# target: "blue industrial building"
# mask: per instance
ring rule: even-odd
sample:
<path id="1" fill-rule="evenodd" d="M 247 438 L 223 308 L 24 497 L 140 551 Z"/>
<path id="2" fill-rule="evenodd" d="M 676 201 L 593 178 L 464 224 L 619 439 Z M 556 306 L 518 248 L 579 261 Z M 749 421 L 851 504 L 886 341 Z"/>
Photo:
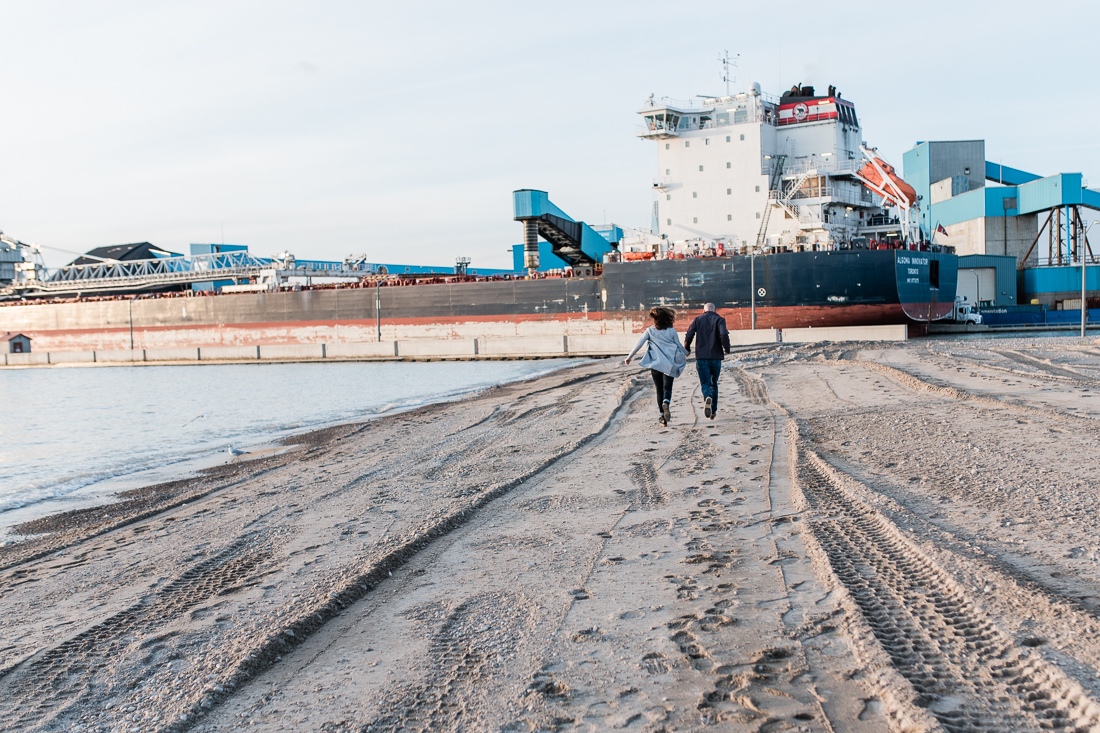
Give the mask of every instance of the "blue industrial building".
<path id="1" fill-rule="evenodd" d="M 1051 309 L 1080 308 L 1080 261 L 1095 262 L 1079 207 L 1100 211 L 1100 192 L 1086 188 L 1081 173 L 1062 173 L 1045 177 L 986 160 L 983 140 L 963 141 L 920 142 L 903 156 L 904 177 L 920 197 L 919 226 L 926 239 L 953 246 L 960 257 L 960 269 L 972 269 L 984 282 L 982 301 L 991 305 L 1040 304 Z M 988 258 L 992 256 L 1012 257 L 1017 274 L 1015 287 L 1006 289 L 1005 263 L 994 259 L 972 259 L 967 266 L 968 257 Z M 1095 273 L 1089 272 L 1089 289 L 1100 290 L 1100 265 Z M 965 287 L 967 278 L 960 276 L 960 288 Z M 985 291 L 995 294 L 990 298 L 984 297 Z"/>

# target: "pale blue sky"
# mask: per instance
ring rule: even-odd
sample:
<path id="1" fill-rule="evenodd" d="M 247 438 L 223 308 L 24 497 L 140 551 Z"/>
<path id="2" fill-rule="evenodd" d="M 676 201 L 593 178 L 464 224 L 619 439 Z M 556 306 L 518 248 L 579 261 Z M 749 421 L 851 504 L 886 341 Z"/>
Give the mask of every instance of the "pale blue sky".
<path id="1" fill-rule="evenodd" d="M 1100 19 L 1095 3 L 1054 1 L 1036 5 L 948 2 L 857 5 L 850 3 L 631 2 L 627 3 L 135 2 L 0 2 L 0 228 L 13 237 L 78 251 L 107 244 L 147 240 L 182 253 L 189 243 L 222 241 L 249 245 L 259 255 L 288 249 L 300 258 L 332 259 L 363 252 L 373 261 L 450 265 L 457 255 L 472 256 L 475 267 L 511 267 L 510 245 L 521 240 L 521 226 L 511 220 L 511 190 L 538 187 L 575 218 L 647 227 L 656 159 L 655 144 L 634 139 L 637 112 L 648 93 L 680 99 L 723 92 L 719 53 L 741 54 L 737 87 L 756 81 L 774 95 L 796 82 L 835 86 L 858 107 L 866 139 L 900 167 L 902 153 L 918 140 L 986 138 L 988 158 L 1037 173 L 1083 172 L 1094 188 L 1100 183 L 1099 97 L 1094 74 Z M 48 264 L 63 264 L 70 256 L 48 252 Z"/>

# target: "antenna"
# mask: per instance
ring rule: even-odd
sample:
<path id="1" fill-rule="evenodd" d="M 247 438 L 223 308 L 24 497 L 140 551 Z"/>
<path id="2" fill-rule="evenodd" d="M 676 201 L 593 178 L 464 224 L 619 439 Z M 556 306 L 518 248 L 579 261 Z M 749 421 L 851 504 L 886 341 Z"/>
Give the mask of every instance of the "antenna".
<path id="1" fill-rule="evenodd" d="M 730 96 L 730 84 L 735 78 L 731 73 L 731 68 L 736 70 L 739 57 L 739 53 L 731 58 L 727 49 L 718 59 L 722 63 L 723 67 L 722 79 L 726 84 L 726 95 Z"/>

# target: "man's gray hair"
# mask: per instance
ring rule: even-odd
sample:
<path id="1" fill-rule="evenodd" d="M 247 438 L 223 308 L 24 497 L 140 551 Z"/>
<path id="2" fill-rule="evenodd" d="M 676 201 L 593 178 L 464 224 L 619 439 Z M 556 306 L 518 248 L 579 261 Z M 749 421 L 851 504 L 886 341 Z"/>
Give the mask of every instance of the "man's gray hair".
<path id="1" fill-rule="evenodd" d="M 717 311 L 714 303 L 706 303 L 704 306 L 704 311 L 711 312 Z"/>

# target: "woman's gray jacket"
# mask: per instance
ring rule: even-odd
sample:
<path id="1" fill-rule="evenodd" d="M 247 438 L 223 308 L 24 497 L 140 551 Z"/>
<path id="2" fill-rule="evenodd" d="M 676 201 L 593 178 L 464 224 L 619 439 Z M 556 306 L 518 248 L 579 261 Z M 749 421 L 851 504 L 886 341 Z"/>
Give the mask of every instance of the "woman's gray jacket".
<path id="1" fill-rule="evenodd" d="M 637 344 L 627 357 L 631 358 L 648 342 L 649 346 L 640 363 L 643 368 L 650 368 L 674 378 L 679 377 L 686 365 L 686 353 L 680 342 L 679 333 L 673 328 L 661 329 L 651 326 L 645 330 Z"/>

